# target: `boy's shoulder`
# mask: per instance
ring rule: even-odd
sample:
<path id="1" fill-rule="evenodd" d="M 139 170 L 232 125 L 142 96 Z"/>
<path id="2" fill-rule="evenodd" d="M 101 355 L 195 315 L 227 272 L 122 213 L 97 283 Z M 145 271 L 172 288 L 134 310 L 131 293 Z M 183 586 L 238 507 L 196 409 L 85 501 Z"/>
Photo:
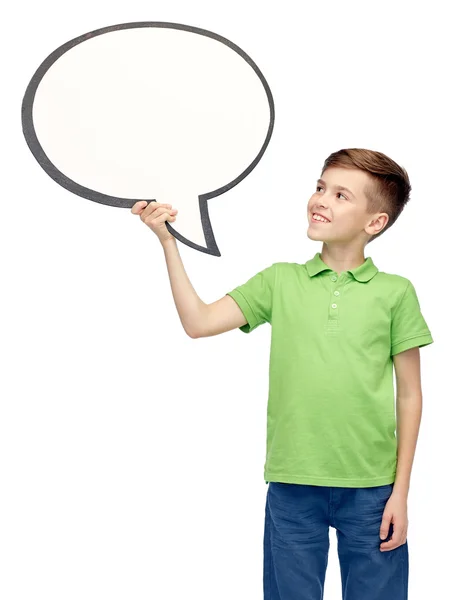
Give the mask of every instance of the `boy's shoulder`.
<path id="1" fill-rule="evenodd" d="M 377 276 L 374 279 L 378 282 L 386 287 L 394 289 L 396 291 L 401 290 L 403 293 L 409 286 L 413 286 L 412 281 L 407 277 L 403 275 L 396 273 L 391 273 L 384 271 L 378 270 Z"/>
<path id="2" fill-rule="evenodd" d="M 378 275 L 380 279 L 397 284 L 402 285 L 407 285 L 410 280 L 406 277 L 400 274 L 396 273 L 392 273 L 384 271 L 378 269 Z"/>

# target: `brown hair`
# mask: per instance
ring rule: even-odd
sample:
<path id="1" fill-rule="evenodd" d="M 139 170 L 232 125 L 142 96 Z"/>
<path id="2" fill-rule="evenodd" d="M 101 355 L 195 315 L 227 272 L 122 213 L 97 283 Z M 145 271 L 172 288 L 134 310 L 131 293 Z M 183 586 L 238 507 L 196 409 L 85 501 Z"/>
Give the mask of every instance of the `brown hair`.
<path id="1" fill-rule="evenodd" d="M 356 148 L 340 149 L 326 158 L 321 175 L 328 167 L 356 168 L 367 172 L 371 178 L 372 182 L 364 191 L 368 200 L 367 209 L 368 213 L 386 212 L 389 218 L 383 230 L 371 237 L 368 242 L 369 243 L 384 233 L 387 229 L 393 225 L 400 215 L 404 207 L 410 198 L 411 185 L 406 170 L 383 153 L 366 149 Z"/>

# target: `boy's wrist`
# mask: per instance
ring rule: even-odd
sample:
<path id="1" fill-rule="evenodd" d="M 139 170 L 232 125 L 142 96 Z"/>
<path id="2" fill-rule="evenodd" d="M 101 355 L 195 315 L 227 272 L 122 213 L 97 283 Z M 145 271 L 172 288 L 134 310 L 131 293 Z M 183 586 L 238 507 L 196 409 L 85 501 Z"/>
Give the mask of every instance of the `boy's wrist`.
<path id="1" fill-rule="evenodd" d="M 394 483 L 392 493 L 394 494 L 403 495 L 407 497 L 408 496 L 409 488 L 409 484 L 405 482 L 396 480 Z"/>
<path id="2" fill-rule="evenodd" d="M 172 246 L 176 244 L 176 240 L 173 236 L 168 239 L 164 241 L 161 242 L 163 249 L 166 250 L 167 248 Z"/>

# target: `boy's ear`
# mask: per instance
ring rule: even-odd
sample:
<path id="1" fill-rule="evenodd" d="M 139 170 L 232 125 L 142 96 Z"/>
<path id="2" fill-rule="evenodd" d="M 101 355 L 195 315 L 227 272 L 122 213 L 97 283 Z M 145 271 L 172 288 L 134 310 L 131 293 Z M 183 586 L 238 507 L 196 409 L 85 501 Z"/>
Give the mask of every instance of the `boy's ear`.
<path id="1" fill-rule="evenodd" d="M 389 217 L 387 213 L 381 213 L 378 215 L 371 221 L 370 226 L 376 226 L 376 228 L 374 232 L 372 232 L 372 235 L 376 235 L 378 233 L 382 231 L 382 230 L 386 225 L 389 219 Z"/>

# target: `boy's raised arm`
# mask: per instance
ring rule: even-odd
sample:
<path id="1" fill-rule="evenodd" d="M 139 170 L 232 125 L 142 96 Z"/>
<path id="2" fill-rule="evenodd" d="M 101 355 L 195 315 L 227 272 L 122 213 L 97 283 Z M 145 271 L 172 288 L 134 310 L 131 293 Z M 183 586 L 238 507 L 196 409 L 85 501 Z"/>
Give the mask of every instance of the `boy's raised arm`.
<path id="1" fill-rule="evenodd" d="M 192 338 L 208 337 L 223 333 L 244 325 L 247 321 L 238 305 L 230 296 L 226 296 L 210 304 L 203 302 L 194 289 L 187 275 L 174 236 L 162 245 L 163 247 L 174 301 L 183 326 L 187 334 Z"/>
<path id="2" fill-rule="evenodd" d="M 206 306 L 205 317 L 199 328 L 200 333 L 197 337 L 207 337 L 217 335 L 245 325 L 247 321 L 242 311 L 234 299 L 230 295 L 225 295 L 224 297 Z"/>
<path id="3" fill-rule="evenodd" d="M 176 218 L 177 211 L 172 209 L 171 205 L 154 202 L 149 203 L 142 201 L 135 204 L 130 211 L 134 214 L 139 214 L 142 221 L 152 229 L 159 239 L 163 248 L 174 301 L 183 327 L 188 336 L 192 338 L 206 337 L 216 335 L 244 325 L 247 321 L 237 303 L 231 297 L 226 296 L 211 304 L 204 303 L 194 289 L 186 273 L 177 245 L 176 240 L 167 230 L 165 221 L 173 222 Z"/>

